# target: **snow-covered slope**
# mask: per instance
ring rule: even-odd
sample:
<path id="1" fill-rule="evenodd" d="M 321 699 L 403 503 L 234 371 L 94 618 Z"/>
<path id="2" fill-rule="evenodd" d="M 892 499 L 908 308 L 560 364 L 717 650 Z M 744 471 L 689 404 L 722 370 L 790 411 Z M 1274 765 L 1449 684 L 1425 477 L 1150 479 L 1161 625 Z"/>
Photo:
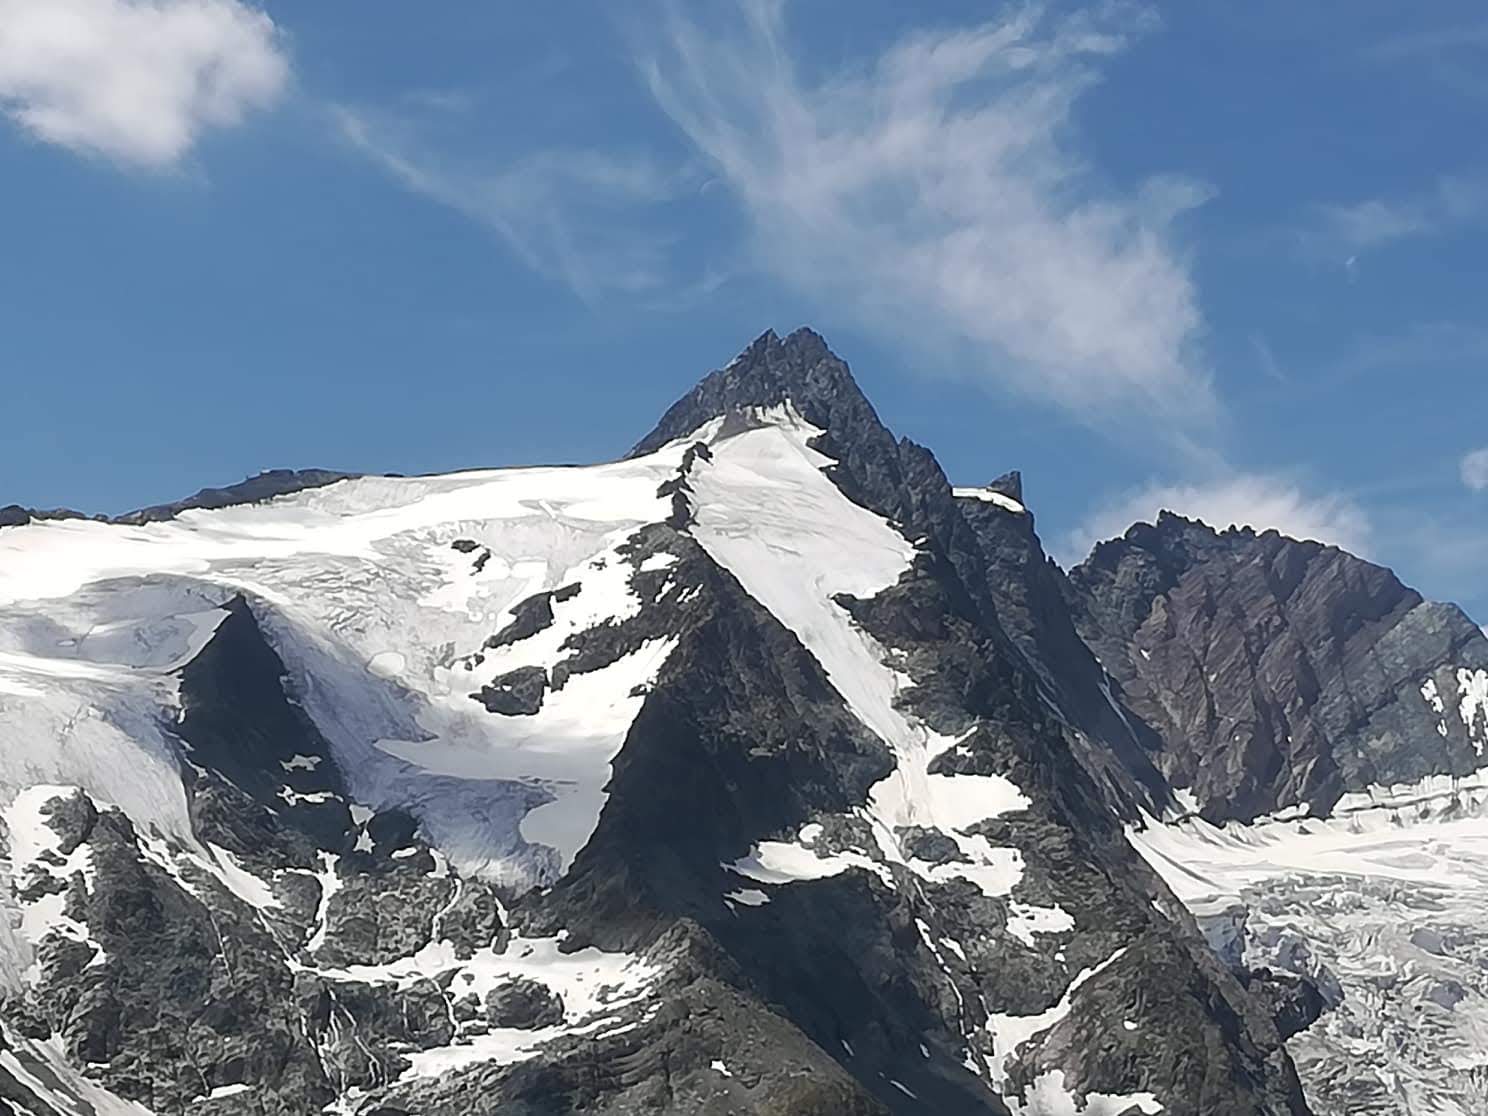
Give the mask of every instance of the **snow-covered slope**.
<path id="1" fill-rule="evenodd" d="M 1318 985 L 1328 1010 L 1289 1044 L 1316 1112 L 1333 1116 L 1468 1116 L 1488 1110 L 1488 790 L 1488 772 L 1461 779 L 1446 776 L 1346 795 L 1326 819 L 1301 816 L 1215 826 L 1197 817 L 1165 825 L 1153 822 L 1132 834 L 1133 843 L 1209 929 L 1217 944 L 1251 967 L 1296 974 Z"/>
<path id="2" fill-rule="evenodd" d="M 619 548 L 641 524 L 663 520 L 670 508 L 656 490 L 678 468 L 681 445 L 641 459 L 610 466 L 474 472 L 431 478 L 357 478 L 258 504 L 184 513 L 172 520 L 135 527 L 83 521 L 42 522 L 0 533 L 0 726 L 14 740 L 35 741 L 0 770 L 0 786 L 11 792 L 36 781 L 77 785 L 143 823 L 187 839 L 184 802 L 158 768 L 171 754 L 152 716 L 170 697 L 171 671 L 193 658 L 224 614 L 218 606 L 238 593 L 254 601 L 305 707 L 339 752 L 356 799 L 374 806 L 415 804 L 434 838 L 457 860 L 519 884 L 553 879 L 593 831 L 612 759 L 668 646 L 659 640 L 599 670 L 576 675 L 532 716 L 492 717 L 469 696 L 510 669 L 559 663 L 567 637 L 636 612 Z M 484 648 L 519 600 L 566 586 L 578 586 L 543 633 L 509 647 Z"/>
<path id="3" fill-rule="evenodd" d="M 693 1112 L 1091 1114 L 1306 1111 L 1271 1015 L 1217 962 L 1131 848 L 1094 775 L 1106 720 L 1127 732 L 1116 696 L 1099 695 L 1110 716 L 1073 723 L 1058 701 L 1062 663 L 1029 661 L 999 624 L 984 553 L 964 502 L 1031 523 L 1021 502 L 953 491 L 926 450 L 893 439 L 821 339 L 805 331 L 782 340 L 769 333 L 673 408 L 636 457 L 594 467 L 490 470 L 423 478 L 328 478 L 257 504 L 165 509 L 139 523 L 45 520 L 0 530 L 0 870 L 0 1091 L 39 1113 L 387 1113 Z"/>

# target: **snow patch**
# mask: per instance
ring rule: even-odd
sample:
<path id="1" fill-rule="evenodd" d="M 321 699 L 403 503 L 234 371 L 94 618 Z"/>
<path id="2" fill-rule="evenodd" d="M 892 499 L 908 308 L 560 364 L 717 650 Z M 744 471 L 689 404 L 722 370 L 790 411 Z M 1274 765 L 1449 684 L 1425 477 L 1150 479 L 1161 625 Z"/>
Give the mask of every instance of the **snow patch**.
<path id="1" fill-rule="evenodd" d="M 1005 510 L 1017 514 L 1026 514 L 1026 507 L 1017 500 L 991 488 L 981 487 L 956 487 L 951 490 L 956 498 L 973 499 L 992 504 Z"/>
<path id="2" fill-rule="evenodd" d="M 1186 816 L 1195 815 L 1200 812 L 1201 806 L 1197 796 L 1191 788 L 1173 788 L 1173 796 L 1178 808 L 1180 818 Z"/>
<path id="3" fill-rule="evenodd" d="M 34 983 L 42 977 L 35 951 L 48 937 L 57 936 L 90 946 L 94 951 L 89 968 L 106 963 L 108 957 L 100 943 L 93 939 L 87 924 L 66 915 L 67 889 L 39 894 L 24 900 L 19 893 L 50 878 L 68 886 L 77 874 L 91 893 L 95 877 L 91 850 L 85 841 L 64 857 L 61 852 L 62 839 L 48 823 L 48 804 L 56 799 L 71 799 L 79 788 L 44 784 L 23 790 L 0 814 L 9 854 L 0 863 L 8 882 L 0 908 L 0 919 L 4 920 L 3 952 L 0 956 L 0 983 L 16 988 L 21 982 Z"/>
<path id="4" fill-rule="evenodd" d="M 772 885 L 782 885 L 807 880 L 817 880 L 832 877 L 855 868 L 870 872 L 877 876 L 891 889 L 894 885 L 892 871 L 885 865 L 860 852 L 849 850 L 829 854 L 816 851 L 810 845 L 800 842 L 765 841 L 756 845 L 750 854 L 724 867 L 751 880 Z"/>
<path id="5" fill-rule="evenodd" d="M 1034 935 L 1066 933 L 1075 930 L 1074 918 L 1060 906 L 1046 907 L 1036 906 L 1014 901 L 1010 903 L 1007 925 L 1009 933 L 1029 947 L 1035 947 Z"/>
<path id="6" fill-rule="evenodd" d="M 223 1099 L 241 1094 L 252 1090 L 256 1086 L 246 1083 L 239 1082 L 214 1087 L 205 1097 L 197 1099 L 216 1100 Z"/>
<path id="7" fill-rule="evenodd" d="M 373 675 L 384 678 L 392 678 L 402 674 L 407 666 L 407 659 L 402 653 L 394 651 L 383 651 L 375 654 L 368 660 L 367 668 Z"/>
<path id="8" fill-rule="evenodd" d="M 455 971 L 449 994 L 461 996 L 472 994 L 483 1000 L 491 989 L 514 978 L 541 983 L 559 996 L 565 1009 L 563 1023 L 535 1029 L 494 1028 L 488 1034 L 463 1036 L 460 1044 L 408 1053 L 411 1065 L 404 1077 L 437 1077 L 465 1065 L 488 1062 L 507 1064 L 529 1058 L 544 1044 L 561 1036 L 595 1035 L 624 1024 L 617 1019 L 619 1010 L 645 997 L 661 970 L 636 955 L 604 952 L 593 947 L 566 953 L 561 950 L 563 933 L 551 938 L 512 938 L 503 953 L 488 946 L 462 961 L 452 941 L 432 941 L 413 955 L 386 964 L 306 969 L 332 980 L 395 984 L 404 989 Z"/>
<path id="9" fill-rule="evenodd" d="M 767 894 L 757 889 L 743 888 L 725 894 L 725 899 L 733 903 L 751 907 L 765 905 L 770 901 Z"/>
<path id="10" fill-rule="evenodd" d="M 1459 714 L 1478 755 L 1482 756 L 1488 737 L 1488 670 L 1470 670 L 1463 668 L 1456 671 L 1460 694 Z M 1482 728 L 1477 727 L 1480 716 L 1482 721 Z"/>
<path id="11" fill-rule="evenodd" d="M 319 887 L 319 897 L 313 932 L 305 947 L 312 954 L 324 944 L 328 931 L 328 912 L 333 897 L 343 886 L 337 869 L 339 858 L 333 853 L 319 852 L 320 868 L 315 874 Z"/>

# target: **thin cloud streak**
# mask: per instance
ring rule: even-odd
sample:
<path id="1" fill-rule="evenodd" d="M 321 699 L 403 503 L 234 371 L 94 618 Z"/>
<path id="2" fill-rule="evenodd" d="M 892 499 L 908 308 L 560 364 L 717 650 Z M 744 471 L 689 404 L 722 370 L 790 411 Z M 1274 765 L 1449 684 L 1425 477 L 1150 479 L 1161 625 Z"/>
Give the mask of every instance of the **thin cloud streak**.
<path id="1" fill-rule="evenodd" d="M 1072 143 L 1071 111 L 1099 78 L 1099 66 L 1154 25 L 1147 10 L 1119 4 L 1058 22 L 1029 7 L 978 27 L 909 34 L 866 64 L 811 78 L 797 61 L 780 0 L 741 0 L 728 27 L 706 26 L 677 2 L 667 7 L 662 44 L 642 56 L 641 70 L 658 103 L 727 189 L 744 218 L 756 265 L 832 311 L 853 315 L 867 327 L 926 337 L 926 347 L 953 351 L 966 374 L 1056 405 L 1090 424 L 1108 425 L 1138 412 L 1165 425 L 1189 427 L 1211 421 L 1218 410 L 1200 348 L 1204 325 L 1194 282 L 1172 231 L 1175 218 L 1209 198 L 1207 186 L 1180 178 L 1156 179 L 1127 194 L 1101 183 Z"/>
<path id="2" fill-rule="evenodd" d="M 1297 237 L 1307 253 L 1332 261 L 1340 261 L 1351 276 L 1357 271 L 1361 255 L 1404 241 L 1443 235 L 1466 225 L 1488 220 L 1488 184 L 1476 178 L 1446 176 L 1438 180 L 1431 188 L 1410 196 L 1392 199 L 1374 198 L 1343 204 L 1316 205 Z"/>
<path id="3" fill-rule="evenodd" d="M 1462 457 L 1460 464 L 1460 474 L 1463 484 L 1474 493 L 1488 491 L 1488 447 L 1471 451 Z"/>
<path id="4" fill-rule="evenodd" d="M 337 105 L 331 111 L 340 136 L 408 190 L 455 211 L 494 232 L 525 265 L 541 275 L 567 285 L 583 300 L 593 302 L 608 293 L 651 294 L 671 285 L 670 243 L 663 232 L 638 227 L 636 212 L 674 198 L 680 188 L 680 177 L 645 159 L 614 156 L 591 150 L 552 150 L 527 154 L 496 170 L 477 169 L 423 149 L 410 129 L 397 120 Z"/>

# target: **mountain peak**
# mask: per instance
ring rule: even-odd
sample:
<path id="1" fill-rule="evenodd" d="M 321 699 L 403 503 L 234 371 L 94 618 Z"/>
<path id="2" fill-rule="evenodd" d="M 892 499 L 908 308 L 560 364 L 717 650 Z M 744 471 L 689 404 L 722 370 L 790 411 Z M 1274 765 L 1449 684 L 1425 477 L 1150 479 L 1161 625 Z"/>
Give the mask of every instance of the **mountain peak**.
<path id="1" fill-rule="evenodd" d="M 996 478 L 986 486 L 988 490 L 998 493 L 1020 503 L 1024 503 L 1022 475 L 1020 470 L 1011 470 Z"/>
<path id="2" fill-rule="evenodd" d="M 648 454 L 669 441 L 689 435 L 710 420 L 731 411 L 779 405 L 789 400 L 806 420 L 844 442 L 866 435 L 878 439 L 891 438 L 855 381 L 846 363 L 833 353 L 821 335 L 803 326 L 782 339 L 772 328 L 763 332 L 724 367 L 711 373 L 669 408 L 655 428 L 633 448 L 631 456 Z"/>

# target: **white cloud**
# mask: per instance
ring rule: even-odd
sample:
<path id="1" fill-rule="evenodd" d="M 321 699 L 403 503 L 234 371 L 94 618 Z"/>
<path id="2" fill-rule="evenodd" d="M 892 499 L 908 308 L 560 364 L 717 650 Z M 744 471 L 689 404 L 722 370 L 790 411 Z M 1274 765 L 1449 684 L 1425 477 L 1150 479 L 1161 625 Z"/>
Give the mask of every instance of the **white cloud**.
<path id="1" fill-rule="evenodd" d="M 100 155 L 121 163 L 157 168 L 176 164 L 206 129 L 236 124 L 250 111 L 272 104 L 287 84 L 290 69 L 275 27 L 267 15 L 234 0 L 0 0 L 0 111 L 37 139 L 82 153 Z"/>
<path id="2" fill-rule="evenodd" d="M 1135 522 L 1153 523 L 1161 510 L 1200 520 L 1220 530 L 1233 526 L 1249 527 L 1262 531 L 1273 528 L 1290 537 L 1336 545 L 1357 555 L 1366 556 L 1372 547 L 1373 528 L 1368 515 L 1353 501 L 1339 494 L 1308 494 L 1292 480 L 1280 475 L 1237 473 L 1208 482 L 1152 485 L 1120 495 L 1096 511 L 1065 538 L 1061 556 L 1074 563 L 1083 559 L 1097 542 L 1120 536 Z"/>
<path id="3" fill-rule="evenodd" d="M 1101 421 L 1126 406 L 1167 421 L 1209 417 L 1216 408 L 1198 346 L 1203 324 L 1194 282 L 1171 233 L 1174 217 L 1208 199 L 1205 186 L 1171 177 L 1125 191 L 1102 180 L 1078 155 L 1071 110 L 1098 79 L 1098 66 L 1153 24 L 1145 9 L 1110 3 L 1094 14 L 1054 22 L 1030 8 L 980 26 L 909 34 L 869 61 L 819 75 L 797 61 L 785 25 L 783 0 L 740 0 L 734 26 L 701 26 L 691 5 L 670 4 L 664 31 L 641 65 L 655 98 L 730 192 L 743 214 L 758 264 L 834 312 L 847 312 L 901 340 L 915 334 L 954 353 L 966 372 L 1055 403 L 1088 420 Z"/>
<path id="4" fill-rule="evenodd" d="M 643 211 L 675 197 L 681 178 L 645 158 L 617 156 L 586 150 L 547 150 L 519 157 L 496 169 L 471 165 L 428 150 L 405 121 L 339 106 L 333 113 L 342 136 L 407 189 L 450 208 L 496 233 L 525 264 L 542 275 L 564 282 L 586 300 L 607 292 L 640 293 L 657 291 L 670 282 L 670 240 L 665 228 L 644 220 Z"/>
<path id="5" fill-rule="evenodd" d="M 1488 447 L 1467 453 L 1460 461 L 1460 470 L 1462 481 L 1469 489 L 1475 492 L 1488 491 Z"/>
<path id="6" fill-rule="evenodd" d="M 1304 247 L 1329 259 L 1342 259 L 1351 276 L 1358 269 L 1358 255 L 1409 239 L 1440 235 L 1458 227 L 1488 218 L 1488 184 L 1475 179 L 1443 176 L 1431 188 L 1414 195 L 1392 199 L 1373 198 L 1347 204 L 1328 204 L 1316 206 L 1311 220 L 1301 234 Z"/>

